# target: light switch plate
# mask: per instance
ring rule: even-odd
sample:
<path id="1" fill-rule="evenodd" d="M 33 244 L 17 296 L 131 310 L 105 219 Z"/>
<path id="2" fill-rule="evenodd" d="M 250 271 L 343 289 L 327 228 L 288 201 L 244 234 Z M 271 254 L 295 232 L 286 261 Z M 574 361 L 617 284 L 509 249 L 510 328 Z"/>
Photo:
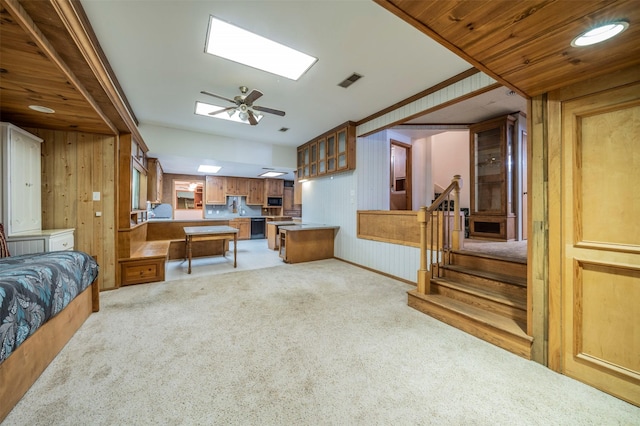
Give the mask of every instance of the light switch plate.
<path id="1" fill-rule="evenodd" d="M 93 201 L 100 201 L 101 194 L 99 193 L 101 192 L 93 192 Z"/>

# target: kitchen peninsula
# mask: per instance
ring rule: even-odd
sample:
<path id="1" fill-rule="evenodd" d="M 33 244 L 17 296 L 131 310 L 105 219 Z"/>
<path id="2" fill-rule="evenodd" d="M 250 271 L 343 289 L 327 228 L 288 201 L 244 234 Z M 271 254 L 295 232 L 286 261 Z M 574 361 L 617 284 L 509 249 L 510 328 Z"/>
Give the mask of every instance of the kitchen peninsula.
<path id="1" fill-rule="evenodd" d="M 294 224 L 294 225 L 279 226 L 279 255 L 285 263 L 295 263 L 334 258 L 334 241 L 336 232 L 339 230 L 339 226 L 335 226 L 320 224 Z"/>

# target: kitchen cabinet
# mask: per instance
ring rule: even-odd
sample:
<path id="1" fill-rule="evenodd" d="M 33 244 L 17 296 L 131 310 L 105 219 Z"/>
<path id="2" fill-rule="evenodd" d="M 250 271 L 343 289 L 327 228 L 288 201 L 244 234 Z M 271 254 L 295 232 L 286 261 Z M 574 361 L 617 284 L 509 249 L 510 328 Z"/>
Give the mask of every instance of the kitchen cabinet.
<path id="1" fill-rule="evenodd" d="M 317 174 L 317 142 L 311 142 L 309 145 L 309 159 L 310 177 L 315 177 Z"/>
<path id="2" fill-rule="evenodd" d="M 153 203 L 162 203 L 163 178 L 163 170 L 159 161 L 157 158 L 148 158 L 147 161 L 148 168 L 147 191 L 147 200 Z"/>
<path id="3" fill-rule="evenodd" d="M 297 166 L 297 173 L 298 179 L 307 179 L 325 176 L 339 172 L 354 170 L 356 166 L 356 148 L 355 123 L 351 122 L 347 122 L 342 125 L 298 147 Z"/>
<path id="4" fill-rule="evenodd" d="M 225 178 L 220 176 L 206 176 L 205 189 L 205 204 L 215 204 L 222 205 L 226 204 L 226 199 L 224 191 L 225 187 Z"/>
<path id="5" fill-rule="evenodd" d="M 284 194 L 284 179 L 273 179 L 267 178 L 264 179 L 265 189 L 265 193 L 266 197 L 282 197 Z"/>
<path id="6" fill-rule="evenodd" d="M 279 243 L 279 255 L 285 263 L 295 263 L 334 258 L 334 244 L 335 234 L 339 228 L 338 226 L 314 225 L 310 225 L 298 224 L 300 225 L 280 226 L 279 231 L 280 238 Z"/>
<path id="7" fill-rule="evenodd" d="M 245 178 L 233 177 L 226 177 L 225 182 L 225 194 L 228 196 L 249 196 L 249 179 Z"/>
<path id="8" fill-rule="evenodd" d="M 246 200 L 247 205 L 261 205 L 261 206 L 265 204 L 265 196 L 264 181 L 261 179 L 249 179 L 249 192 L 248 196 Z"/>
<path id="9" fill-rule="evenodd" d="M 470 179 L 471 206 L 469 219 L 470 237 L 475 237 L 502 240 L 513 240 L 515 236 L 515 219 L 514 150 L 514 131 L 516 119 L 512 116 L 507 115 L 470 126 L 470 166 L 471 170 Z"/>
<path id="10" fill-rule="evenodd" d="M 317 143 L 317 175 L 319 176 L 324 175 L 327 171 L 327 151 L 326 146 L 327 148 L 326 138 L 320 138 Z"/>
<path id="11" fill-rule="evenodd" d="M 238 240 L 247 240 L 251 238 L 251 218 L 236 218 L 229 220 L 229 226 L 230 226 L 239 230 L 237 237 Z"/>
<path id="12" fill-rule="evenodd" d="M 42 224 L 41 193 L 41 144 L 43 140 L 9 123 L 0 123 L 1 143 L 0 150 L 2 154 L 0 164 L 1 169 L 0 180 L 4 194 L 4 199 L 0 203 L 1 222 L 4 224 L 6 235 L 10 237 L 14 234 L 41 230 Z"/>

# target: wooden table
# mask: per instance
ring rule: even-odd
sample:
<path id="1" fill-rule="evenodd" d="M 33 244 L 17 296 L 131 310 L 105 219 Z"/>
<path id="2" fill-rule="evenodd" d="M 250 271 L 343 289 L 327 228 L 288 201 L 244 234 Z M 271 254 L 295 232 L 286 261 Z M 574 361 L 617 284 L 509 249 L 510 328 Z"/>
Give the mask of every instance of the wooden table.
<path id="1" fill-rule="evenodd" d="M 237 265 L 237 236 L 239 229 L 228 226 L 194 226 L 192 227 L 184 227 L 186 248 L 186 256 L 188 259 L 188 274 L 191 273 L 192 245 L 193 241 L 229 240 L 233 239 L 234 245 L 234 269 Z M 223 250 L 223 256 L 227 255 L 223 248 Z"/>

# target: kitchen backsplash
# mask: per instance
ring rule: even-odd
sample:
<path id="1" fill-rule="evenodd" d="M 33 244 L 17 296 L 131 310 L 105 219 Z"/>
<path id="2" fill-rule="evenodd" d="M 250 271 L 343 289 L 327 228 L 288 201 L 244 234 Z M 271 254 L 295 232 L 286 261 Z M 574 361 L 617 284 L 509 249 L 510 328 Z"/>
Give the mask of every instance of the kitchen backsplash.
<path id="1" fill-rule="evenodd" d="M 228 196 L 226 205 L 205 205 L 204 218 L 209 219 L 215 219 L 216 217 L 225 216 L 227 217 L 232 216 L 262 216 L 262 207 L 258 205 L 246 205 L 246 197 L 234 196 Z"/>

